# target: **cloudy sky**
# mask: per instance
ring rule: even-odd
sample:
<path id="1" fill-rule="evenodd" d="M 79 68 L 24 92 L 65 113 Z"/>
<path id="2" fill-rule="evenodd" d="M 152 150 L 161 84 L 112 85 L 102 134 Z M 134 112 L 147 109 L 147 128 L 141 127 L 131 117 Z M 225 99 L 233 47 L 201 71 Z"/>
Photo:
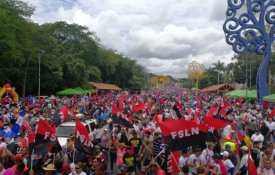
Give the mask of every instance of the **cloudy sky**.
<path id="1" fill-rule="evenodd" d="M 186 77 L 188 67 L 188 63 L 194 60 L 204 64 L 208 67 L 219 60 L 226 63 L 230 62 L 233 53 L 231 47 L 226 44 L 222 26 L 225 19 L 225 13 L 227 5 L 227 0 L 152 0 L 23 0 L 36 7 L 35 14 L 32 19 L 39 24 L 58 21 L 66 21 L 69 23 L 75 23 L 89 27 L 90 30 L 96 32 L 96 35 L 100 38 L 103 45 L 123 53 L 130 58 L 135 59 L 153 73 L 178 77 Z"/>

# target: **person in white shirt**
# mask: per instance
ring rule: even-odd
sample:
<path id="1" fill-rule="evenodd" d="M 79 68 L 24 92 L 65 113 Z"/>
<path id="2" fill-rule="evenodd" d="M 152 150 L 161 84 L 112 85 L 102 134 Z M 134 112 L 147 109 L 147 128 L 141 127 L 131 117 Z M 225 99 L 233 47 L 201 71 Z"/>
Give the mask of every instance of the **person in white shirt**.
<path id="1" fill-rule="evenodd" d="M 221 167 L 219 163 L 219 159 L 222 157 L 218 154 L 216 152 L 213 157 L 214 161 L 213 162 L 210 170 L 212 175 L 221 175 L 222 173 Z"/>
<path id="2" fill-rule="evenodd" d="M 260 144 L 260 148 L 262 148 L 262 144 L 264 140 L 264 136 L 260 133 L 259 129 L 256 129 L 256 132 L 251 136 L 251 140 L 254 142 L 259 142 Z"/>
<path id="3" fill-rule="evenodd" d="M 229 152 L 225 151 L 224 151 L 220 154 L 223 156 L 223 160 L 222 160 L 227 169 L 228 175 L 233 175 L 235 166 L 233 165 L 232 161 L 228 158 L 229 154 Z"/>
<path id="4" fill-rule="evenodd" d="M 215 147 L 214 143 L 210 142 L 207 143 L 207 148 L 202 151 L 202 155 L 205 159 L 207 164 L 208 163 L 213 163 L 213 158 L 212 158 L 214 154 L 213 149 L 214 151 L 214 145 Z"/>
<path id="5" fill-rule="evenodd" d="M 189 152 L 187 150 L 183 150 L 182 153 L 182 154 L 179 159 L 179 166 L 182 172 L 184 173 L 188 173 L 188 167 L 187 165 L 189 157 Z"/>
<path id="6" fill-rule="evenodd" d="M 190 156 L 188 161 L 189 173 L 194 174 L 198 173 L 197 172 L 197 169 L 199 166 L 206 165 L 206 161 L 204 157 L 201 154 L 201 149 L 199 148 L 195 148 L 194 151 L 194 153 Z"/>
<path id="7" fill-rule="evenodd" d="M 243 146 L 242 145 L 241 150 L 243 154 L 242 159 L 241 157 L 241 161 L 239 167 L 239 172 L 247 171 L 248 165 L 248 148 L 247 146 Z M 252 159 L 251 155 L 250 158 Z"/>

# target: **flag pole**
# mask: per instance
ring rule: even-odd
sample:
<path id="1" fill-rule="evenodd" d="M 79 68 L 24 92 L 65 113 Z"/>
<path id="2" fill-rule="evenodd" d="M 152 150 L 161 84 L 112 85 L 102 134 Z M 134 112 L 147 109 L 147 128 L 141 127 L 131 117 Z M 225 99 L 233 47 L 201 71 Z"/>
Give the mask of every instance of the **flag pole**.
<path id="1" fill-rule="evenodd" d="M 75 161 L 75 149 L 74 147 L 73 154 L 73 164 Z"/>
<path id="2" fill-rule="evenodd" d="M 32 150 L 31 159 L 31 166 L 30 164 L 31 168 L 31 172 L 33 169 L 33 161 L 34 157 L 33 159 L 34 155 L 34 149 Z"/>
<path id="3" fill-rule="evenodd" d="M 55 152 L 53 155 L 53 165 L 55 161 Z"/>
<path id="4" fill-rule="evenodd" d="M 162 148 L 162 151 L 158 154 L 156 156 L 153 160 L 154 161 L 165 151 L 165 147 L 163 150 Z"/>

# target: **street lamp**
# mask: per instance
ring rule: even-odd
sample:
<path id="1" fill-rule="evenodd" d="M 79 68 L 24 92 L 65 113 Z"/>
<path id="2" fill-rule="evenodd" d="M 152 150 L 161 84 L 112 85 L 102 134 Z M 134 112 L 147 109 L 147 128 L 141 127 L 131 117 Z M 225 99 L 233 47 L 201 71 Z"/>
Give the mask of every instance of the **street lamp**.
<path id="1" fill-rule="evenodd" d="M 38 97 L 40 97 L 40 88 L 41 74 L 41 54 L 42 54 L 45 52 L 42 50 L 39 51 L 38 60 Z"/>

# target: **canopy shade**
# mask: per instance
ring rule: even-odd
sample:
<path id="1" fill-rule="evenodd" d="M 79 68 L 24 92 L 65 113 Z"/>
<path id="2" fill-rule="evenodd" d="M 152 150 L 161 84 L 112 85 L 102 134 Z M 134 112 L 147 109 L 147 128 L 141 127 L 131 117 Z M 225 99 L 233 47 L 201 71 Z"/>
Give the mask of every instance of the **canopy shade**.
<path id="1" fill-rule="evenodd" d="M 275 102 L 275 94 L 271 94 L 271 95 L 266 96 L 262 99 L 266 100 L 264 101 Z"/>
<path id="2" fill-rule="evenodd" d="M 81 95 L 84 93 L 81 91 L 77 90 L 69 88 L 70 89 L 67 89 L 57 92 L 57 95 L 61 96 L 76 95 Z"/>
<path id="3" fill-rule="evenodd" d="M 84 89 L 77 87 L 79 88 L 75 88 L 73 89 L 71 88 L 67 89 L 57 92 L 57 95 L 62 96 L 77 95 L 81 95 L 89 93 L 94 93 L 95 91 L 94 89 L 90 89 L 82 90 Z"/>
<path id="4" fill-rule="evenodd" d="M 243 90 L 238 89 L 238 90 L 231 91 L 225 94 L 225 96 L 230 97 L 235 97 L 233 98 L 241 97 L 245 97 L 247 99 L 257 99 L 257 91 L 255 90 L 251 90 L 241 89 Z"/>

